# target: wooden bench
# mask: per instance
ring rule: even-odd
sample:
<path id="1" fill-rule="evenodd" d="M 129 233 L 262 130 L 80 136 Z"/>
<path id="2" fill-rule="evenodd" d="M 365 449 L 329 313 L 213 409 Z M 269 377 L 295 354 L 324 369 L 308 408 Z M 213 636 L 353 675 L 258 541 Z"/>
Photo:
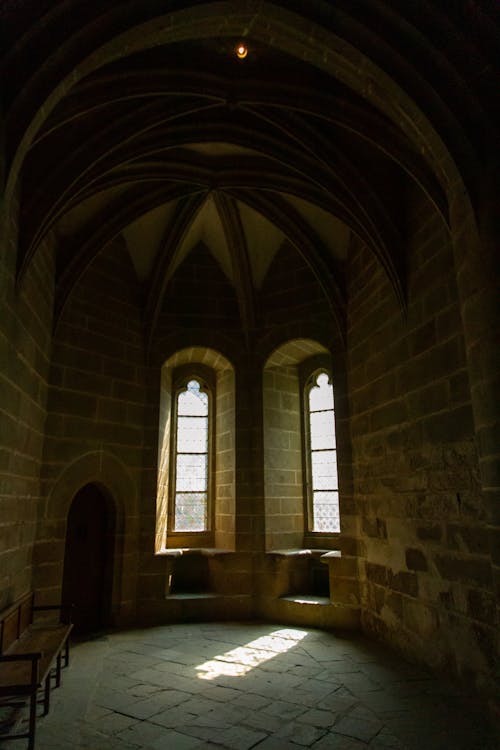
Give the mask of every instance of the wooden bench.
<path id="1" fill-rule="evenodd" d="M 39 689 L 43 687 L 43 715 L 48 714 L 50 703 L 50 691 L 53 682 L 56 687 L 60 685 L 62 667 L 69 665 L 69 638 L 72 628 L 69 608 L 54 606 L 39 607 L 34 605 L 34 595 L 32 591 L 23 596 L 0 614 L 0 707 L 9 707 L 13 709 L 29 704 L 29 716 L 28 731 L 18 733 L 0 734 L 0 741 L 14 739 L 28 739 L 28 750 L 34 750 L 37 710 L 37 694 Z M 48 616 L 42 620 L 35 621 L 35 613 L 44 613 Z M 49 616 L 56 617 L 56 621 L 48 620 Z"/>

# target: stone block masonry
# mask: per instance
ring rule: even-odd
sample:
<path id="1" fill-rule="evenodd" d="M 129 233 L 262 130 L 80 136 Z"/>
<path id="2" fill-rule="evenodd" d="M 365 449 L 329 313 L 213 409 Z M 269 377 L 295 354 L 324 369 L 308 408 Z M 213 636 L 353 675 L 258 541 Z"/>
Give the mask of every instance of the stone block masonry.
<path id="1" fill-rule="evenodd" d="M 302 463 L 302 445 L 300 439 L 300 405 L 299 380 L 297 367 L 282 367 L 265 370 L 263 395 L 264 403 L 264 421 L 266 425 L 264 444 L 264 465 L 266 489 L 266 549 L 273 549 L 299 547 L 303 545 L 304 525 L 304 509 Z"/>
<path id="2" fill-rule="evenodd" d="M 46 417 L 47 385 L 51 345 L 54 259 L 51 244 L 46 241 L 16 291 L 14 284 L 14 269 L 2 265 L 0 312 L 0 609 L 9 604 L 31 587 L 32 575 L 32 548 L 36 536 L 37 520 L 41 512 L 40 469 L 42 458 L 44 426 Z M 11 247 L 7 257 L 16 258 Z"/>
<path id="3" fill-rule="evenodd" d="M 484 644 L 495 642 L 496 622 L 490 539 L 480 487 L 470 392 L 466 371 L 465 351 L 450 236 L 439 218 L 414 194 L 408 214 L 408 309 L 405 317 L 392 295 L 381 267 L 377 271 L 361 246 L 351 262 L 348 348 L 354 488 L 361 516 L 361 536 L 365 543 L 364 585 L 364 626 L 371 631 L 413 653 L 434 666 L 451 669 L 466 678 L 475 673 L 479 686 L 490 678 L 491 656 Z M 454 644 L 462 638 L 470 646 L 457 657 Z"/>
<path id="4" fill-rule="evenodd" d="M 53 599 L 61 584 L 63 555 L 55 560 L 49 553 L 51 546 L 64 546 L 65 522 L 72 497 L 66 497 L 64 505 L 58 506 L 52 499 L 53 490 L 64 474 L 75 462 L 81 462 L 80 487 L 87 482 L 103 480 L 99 464 L 85 462 L 84 456 L 106 455 L 126 468 L 135 484 L 128 492 L 130 500 L 136 495 L 141 482 L 144 442 L 145 380 L 146 373 L 141 323 L 134 272 L 130 260 L 118 242 L 104 263 L 99 256 L 84 274 L 62 313 L 54 336 L 44 454 L 44 467 L 42 477 L 44 497 L 38 532 L 36 585 L 39 598 Z M 137 524 L 137 508 L 127 520 L 127 534 Z M 122 562 L 116 560 L 118 570 Z"/>

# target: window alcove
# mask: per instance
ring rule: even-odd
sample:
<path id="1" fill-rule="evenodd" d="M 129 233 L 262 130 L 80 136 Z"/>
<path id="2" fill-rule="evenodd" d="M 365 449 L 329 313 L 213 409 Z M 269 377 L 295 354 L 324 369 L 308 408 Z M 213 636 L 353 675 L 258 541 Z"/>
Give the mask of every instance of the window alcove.
<path id="1" fill-rule="evenodd" d="M 218 589 L 215 573 L 217 556 L 234 550 L 235 487 L 234 472 L 235 417 L 234 394 L 234 371 L 229 361 L 218 352 L 205 347 L 192 347 L 175 353 L 164 364 L 161 375 L 158 463 L 156 537 L 155 553 L 167 557 L 167 595 L 208 595 Z"/>

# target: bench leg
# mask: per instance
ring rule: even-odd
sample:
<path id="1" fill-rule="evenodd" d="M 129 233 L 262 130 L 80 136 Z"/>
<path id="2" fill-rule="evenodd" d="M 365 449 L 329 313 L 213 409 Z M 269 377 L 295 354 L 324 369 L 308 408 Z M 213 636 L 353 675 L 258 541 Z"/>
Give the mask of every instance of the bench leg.
<path id="1" fill-rule="evenodd" d="M 35 746 L 35 735 L 37 712 L 37 696 L 36 690 L 31 693 L 30 699 L 29 720 L 29 733 L 28 750 L 34 750 Z"/>
<path id="2" fill-rule="evenodd" d="M 45 680 L 44 688 L 44 692 L 43 707 L 44 707 L 43 714 L 44 716 L 48 714 L 50 706 L 50 682 L 51 678 L 50 671 Z"/>
<path id="3" fill-rule="evenodd" d="M 60 651 L 57 656 L 56 667 L 56 687 L 59 687 L 61 683 L 61 679 L 62 659 L 62 654 Z"/>
<path id="4" fill-rule="evenodd" d="M 70 646 L 69 641 L 69 636 L 66 640 L 64 653 L 65 653 L 64 661 L 64 665 L 65 667 L 69 666 L 69 650 Z"/>

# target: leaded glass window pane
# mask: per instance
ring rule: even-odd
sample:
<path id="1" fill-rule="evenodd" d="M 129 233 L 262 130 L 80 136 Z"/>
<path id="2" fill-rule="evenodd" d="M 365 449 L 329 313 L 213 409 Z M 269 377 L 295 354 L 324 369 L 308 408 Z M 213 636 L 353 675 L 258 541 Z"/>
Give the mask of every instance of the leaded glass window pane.
<path id="1" fill-rule="evenodd" d="M 206 453 L 208 444 L 208 417 L 184 417 L 182 416 L 178 418 L 178 426 L 177 447 L 178 453 Z"/>
<path id="2" fill-rule="evenodd" d="M 340 530 L 339 507 L 338 492 L 327 492 L 319 491 L 313 493 L 313 510 L 315 526 L 313 531 L 324 532 L 336 532 Z"/>
<path id="3" fill-rule="evenodd" d="M 178 492 L 175 496 L 175 531 L 192 532 L 204 531 L 207 527 L 207 493 L 185 492 Z"/>
<path id="4" fill-rule="evenodd" d="M 174 531 L 181 532 L 205 531 L 208 527 L 208 437 L 209 433 L 208 414 L 208 394 L 202 391 L 200 383 L 194 379 L 188 382 L 186 389 L 180 392 L 177 399 L 176 452 L 175 468 Z"/>
<path id="5" fill-rule="evenodd" d="M 312 450 L 335 449 L 335 432 L 333 428 L 333 411 L 329 410 L 310 414 L 310 423 L 311 445 Z"/>
<path id="6" fill-rule="evenodd" d="M 336 447 L 333 388 L 329 381 L 328 373 L 324 372 L 318 375 L 314 385 L 310 388 L 308 401 L 309 413 L 309 435 L 312 507 L 313 532 L 331 532 L 340 531 L 338 491 L 337 456 Z"/>
<path id="7" fill-rule="evenodd" d="M 207 454 L 178 454 L 176 466 L 176 492 L 186 491 L 205 492 L 207 488 Z"/>
<path id="8" fill-rule="evenodd" d="M 199 381 L 193 380 L 187 384 L 187 389 L 179 394 L 178 399 L 178 415 L 185 416 L 208 416 L 208 394 L 201 391 Z"/>
<path id="9" fill-rule="evenodd" d="M 309 396 L 309 404 L 310 412 L 313 412 L 334 409 L 333 388 L 329 382 L 328 374 L 322 373 L 316 378 L 317 385 L 311 388 Z"/>
<path id="10" fill-rule="evenodd" d="M 312 470 L 312 480 L 313 490 L 337 489 L 337 471 L 336 450 L 330 451 L 313 451 L 311 456 Z"/>

